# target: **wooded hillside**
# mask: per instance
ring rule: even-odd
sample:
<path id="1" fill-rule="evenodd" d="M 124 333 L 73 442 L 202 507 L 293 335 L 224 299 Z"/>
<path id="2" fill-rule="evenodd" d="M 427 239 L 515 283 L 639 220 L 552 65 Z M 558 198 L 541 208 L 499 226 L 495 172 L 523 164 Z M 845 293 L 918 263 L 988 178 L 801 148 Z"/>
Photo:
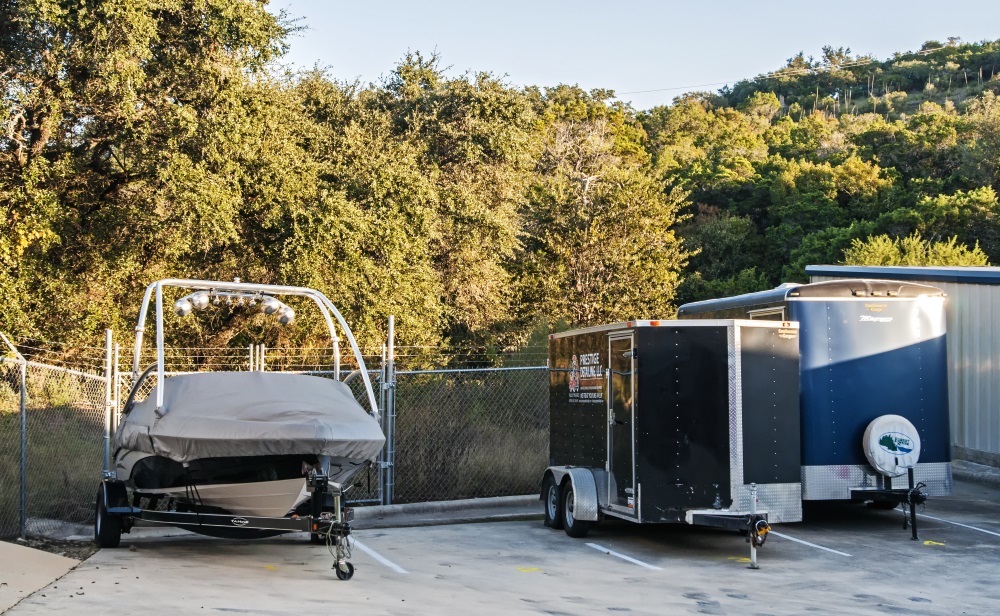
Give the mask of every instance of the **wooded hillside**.
<path id="1" fill-rule="evenodd" d="M 1000 260 L 1000 98 L 1000 43 L 927 42 L 923 49 L 882 61 L 827 47 L 819 61 L 795 54 L 782 69 L 712 93 L 685 96 L 669 106 L 638 112 L 606 92 L 561 85 L 515 88 L 488 72 L 455 76 L 444 73 L 437 57 L 414 53 L 402 59 L 382 84 L 346 83 L 321 72 L 286 73 L 277 68 L 291 25 L 253 0 L 84 0 L 19 0 L 0 7 L 0 330 L 24 339 L 95 341 L 106 326 L 125 336 L 131 331 L 143 287 L 161 277 L 191 277 L 316 286 L 337 303 L 366 345 L 381 342 L 387 315 L 395 313 L 401 345 L 463 344 L 483 348 L 516 348 L 534 331 L 642 317 L 670 317 L 679 302 L 763 288 L 802 278 L 805 264 L 842 262 L 981 263 Z M 276 330 L 240 311 L 220 311 L 212 317 L 226 327 L 211 340 L 193 320 L 175 342 L 190 345 L 247 343 L 232 333 L 249 322 L 256 340 L 273 344 L 308 343 L 315 330 Z"/>

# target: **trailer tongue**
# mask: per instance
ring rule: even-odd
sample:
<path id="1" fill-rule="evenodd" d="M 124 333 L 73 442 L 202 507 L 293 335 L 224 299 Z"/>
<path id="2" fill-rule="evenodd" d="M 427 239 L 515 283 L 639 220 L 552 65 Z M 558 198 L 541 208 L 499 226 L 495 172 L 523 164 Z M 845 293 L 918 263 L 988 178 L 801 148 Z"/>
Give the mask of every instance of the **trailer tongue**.
<path id="1" fill-rule="evenodd" d="M 610 516 L 638 523 L 684 523 L 742 531 L 751 545 L 751 567 L 756 567 L 756 549 L 764 544 L 771 523 L 801 521 L 798 324 L 791 322 L 757 322 L 733 320 L 679 321 L 637 321 L 583 329 L 551 335 L 549 348 L 550 402 L 550 465 L 543 474 L 542 493 L 546 524 L 582 538 L 601 517 Z"/>

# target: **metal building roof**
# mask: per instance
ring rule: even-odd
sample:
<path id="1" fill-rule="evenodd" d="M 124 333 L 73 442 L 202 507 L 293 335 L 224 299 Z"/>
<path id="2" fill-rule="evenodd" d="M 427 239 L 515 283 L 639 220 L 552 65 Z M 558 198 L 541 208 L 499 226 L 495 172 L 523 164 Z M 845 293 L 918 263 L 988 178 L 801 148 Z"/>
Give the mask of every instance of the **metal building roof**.
<path id="1" fill-rule="evenodd" d="M 870 278 L 929 281 L 936 282 L 957 282 L 971 284 L 1000 285 L 1000 267 L 958 266 L 937 266 L 933 267 L 917 266 L 846 266 L 812 265 L 805 268 L 808 276 L 824 276 Z"/>

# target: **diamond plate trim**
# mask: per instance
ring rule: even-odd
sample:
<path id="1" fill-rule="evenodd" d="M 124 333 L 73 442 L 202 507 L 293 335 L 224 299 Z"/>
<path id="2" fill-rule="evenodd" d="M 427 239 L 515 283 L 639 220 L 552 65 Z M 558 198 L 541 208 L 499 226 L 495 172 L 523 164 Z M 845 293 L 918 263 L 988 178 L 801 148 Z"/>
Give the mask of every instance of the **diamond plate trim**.
<path id="1" fill-rule="evenodd" d="M 741 372 L 742 368 L 741 361 L 740 329 L 737 325 L 733 324 L 727 328 L 728 342 L 729 384 L 729 435 L 730 457 L 730 489 L 735 502 L 736 494 L 739 488 L 743 483 L 743 473 L 742 403 Z"/>
<path id="2" fill-rule="evenodd" d="M 574 517 L 579 520 L 590 521 L 598 521 L 598 495 L 595 475 L 587 468 L 570 468 L 566 471 L 570 478 L 573 486 L 575 502 L 574 511 Z"/>
<path id="3" fill-rule="evenodd" d="M 802 466 L 802 500 L 847 500 L 851 498 L 850 492 L 852 488 L 874 488 L 882 485 L 881 476 L 868 465 L 829 465 L 825 466 Z M 940 463 L 918 463 L 914 470 L 915 482 L 922 482 L 926 484 L 925 492 L 930 496 L 946 496 L 952 493 L 952 475 L 950 462 Z M 909 486 L 905 476 L 893 480 L 893 487 L 901 488 Z"/>
<path id="4" fill-rule="evenodd" d="M 767 512 L 769 522 L 774 523 L 802 522 L 802 502 L 801 498 L 802 488 L 801 483 L 788 483 L 786 484 L 757 484 L 757 490 L 758 504 L 756 509 L 760 512 Z M 750 512 L 751 508 L 751 489 L 749 485 L 740 485 L 734 491 L 734 501 L 730 511 Z"/>

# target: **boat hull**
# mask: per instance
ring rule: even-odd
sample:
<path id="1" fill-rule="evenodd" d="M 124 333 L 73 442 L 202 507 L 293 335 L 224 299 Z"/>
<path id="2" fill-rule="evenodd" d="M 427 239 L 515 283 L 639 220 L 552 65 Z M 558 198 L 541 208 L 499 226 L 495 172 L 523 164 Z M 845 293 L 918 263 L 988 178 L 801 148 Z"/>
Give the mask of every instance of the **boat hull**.
<path id="1" fill-rule="evenodd" d="M 267 517 L 284 517 L 310 499 L 311 493 L 306 490 L 306 473 L 312 468 L 319 468 L 327 474 L 332 485 L 342 486 L 365 466 L 363 461 L 341 459 L 321 460 L 314 456 L 282 456 L 208 459 L 182 464 L 164 457 L 135 451 L 118 451 L 114 465 L 117 477 L 136 493 L 145 496 L 168 497 L 178 504 L 206 512 L 219 511 L 240 515 Z"/>
<path id="2" fill-rule="evenodd" d="M 305 478 L 272 481 L 222 484 L 193 485 L 191 486 L 142 490 L 142 494 L 169 496 L 180 502 L 221 509 L 234 514 L 264 517 L 284 517 L 309 498 Z"/>

